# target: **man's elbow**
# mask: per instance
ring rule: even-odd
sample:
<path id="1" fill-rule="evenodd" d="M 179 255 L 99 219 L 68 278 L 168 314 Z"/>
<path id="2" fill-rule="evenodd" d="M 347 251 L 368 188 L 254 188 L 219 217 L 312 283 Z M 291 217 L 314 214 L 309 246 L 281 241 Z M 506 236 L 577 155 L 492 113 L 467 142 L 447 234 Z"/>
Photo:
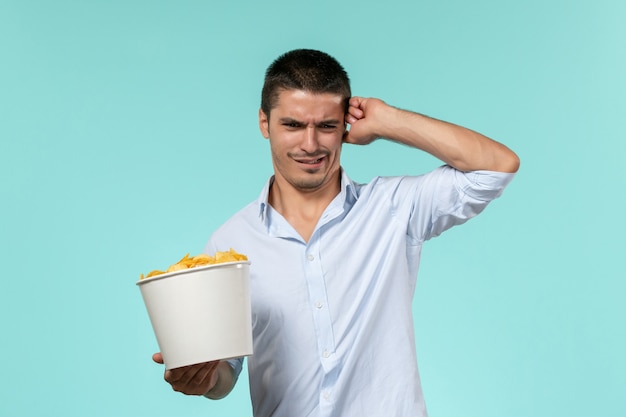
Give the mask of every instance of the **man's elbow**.
<path id="1" fill-rule="evenodd" d="M 499 167 L 495 170 L 502 172 L 511 173 L 515 173 L 519 170 L 520 164 L 520 160 L 516 153 L 511 152 L 507 157 L 499 161 Z"/>

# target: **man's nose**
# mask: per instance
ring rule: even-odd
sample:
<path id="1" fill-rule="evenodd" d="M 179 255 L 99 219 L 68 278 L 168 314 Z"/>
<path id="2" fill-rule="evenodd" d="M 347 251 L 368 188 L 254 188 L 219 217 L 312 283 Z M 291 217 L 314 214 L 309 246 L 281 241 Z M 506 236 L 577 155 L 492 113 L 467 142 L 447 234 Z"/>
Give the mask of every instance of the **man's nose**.
<path id="1" fill-rule="evenodd" d="M 303 150 L 310 153 L 317 151 L 318 147 L 318 134 L 317 130 L 314 126 L 310 126 L 305 129 L 305 135 L 302 147 Z"/>

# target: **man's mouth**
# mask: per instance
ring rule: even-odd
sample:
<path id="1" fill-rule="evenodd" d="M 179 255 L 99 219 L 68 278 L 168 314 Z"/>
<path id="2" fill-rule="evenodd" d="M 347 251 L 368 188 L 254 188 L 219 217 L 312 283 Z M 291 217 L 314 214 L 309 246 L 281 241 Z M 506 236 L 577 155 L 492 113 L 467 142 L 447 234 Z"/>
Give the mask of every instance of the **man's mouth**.
<path id="1" fill-rule="evenodd" d="M 315 165 L 320 163 L 324 158 L 325 157 L 321 157 L 317 159 L 315 159 L 299 160 L 299 162 L 304 164 Z"/>
<path id="2" fill-rule="evenodd" d="M 309 156 L 293 157 L 293 158 L 297 163 L 308 166 L 309 167 L 317 167 L 324 162 L 327 156 L 328 155 L 316 155 L 314 156 Z"/>

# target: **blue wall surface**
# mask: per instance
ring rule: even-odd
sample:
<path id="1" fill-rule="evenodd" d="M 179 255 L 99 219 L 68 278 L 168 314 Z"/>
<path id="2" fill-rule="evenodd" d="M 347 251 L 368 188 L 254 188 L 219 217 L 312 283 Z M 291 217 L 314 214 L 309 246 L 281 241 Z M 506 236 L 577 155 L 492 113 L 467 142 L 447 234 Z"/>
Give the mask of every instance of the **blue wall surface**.
<path id="1" fill-rule="evenodd" d="M 206 1 L 0 1 L 0 264 L 3 276 L 0 297 L 0 358 L 2 365 L 0 416 L 252 416 L 245 374 L 230 397 L 217 402 L 174 393 L 149 357 L 158 349 L 136 282 L 140 273 L 168 265 L 188 252 L 199 254 L 211 232 L 240 207 L 255 198 L 272 170 L 268 145 L 258 132 L 257 115 L 264 69 L 276 56 L 292 48 L 319 48 L 337 57 L 349 71 L 355 95 L 380 97 L 391 104 L 470 127 L 508 145 L 521 156 L 522 168 L 504 195 L 476 219 L 426 244 L 414 304 L 417 350 L 430 417 L 625 417 L 626 366 L 624 206 L 626 202 L 626 139 L 623 126 L 626 115 L 626 3 L 616 0 L 545 1 L 447 0 L 210 2 Z M 440 164 L 432 157 L 382 140 L 366 147 L 344 146 L 343 165 L 355 180 L 364 182 L 376 175 L 421 174 Z"/>

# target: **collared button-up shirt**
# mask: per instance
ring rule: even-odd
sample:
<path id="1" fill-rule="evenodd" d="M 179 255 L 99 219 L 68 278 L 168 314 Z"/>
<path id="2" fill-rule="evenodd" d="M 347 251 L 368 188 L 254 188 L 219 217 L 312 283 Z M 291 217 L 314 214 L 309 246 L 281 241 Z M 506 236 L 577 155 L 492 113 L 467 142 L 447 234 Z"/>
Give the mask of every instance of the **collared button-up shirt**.
<path id="1" fill-rule="evenodd" d="M 480 213 L 490 201 L 499 196 L 514 175 L 487 171 L 461 172 L 447 166 L 443 166 L 425 175 L 409 177 L 377 177 L 367 184 L 356 184 L 342 171 L 340 192 L 323 213 L 308 242 L 267 202 L 271 178 L 258 199 L 233 216 L 213 234 L 206 248 L 207 253 L 232 248 L 247 255 L 251 262 L 250 275 L 254 353 L 248 360 L 250 390 L 254 415 L 258 417 L 364 417 L 418 417 L 427 415 L 418 372 L 412 312 L 412 301 L 423 242 Z M 240 360 L 231 362 L 238 373 L 242 369 Z"/>

